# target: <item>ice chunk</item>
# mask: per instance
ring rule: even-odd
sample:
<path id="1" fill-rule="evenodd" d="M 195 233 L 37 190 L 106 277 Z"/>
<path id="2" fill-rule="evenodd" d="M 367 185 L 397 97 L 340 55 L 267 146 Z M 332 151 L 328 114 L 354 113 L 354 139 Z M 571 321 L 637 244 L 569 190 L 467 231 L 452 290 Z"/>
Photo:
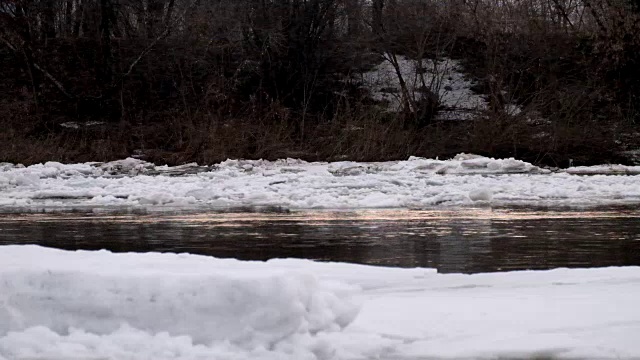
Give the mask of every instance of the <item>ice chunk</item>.
<path id="1" fill-rule="evenodd" d="M 636 305 L 640 292 L 640 268 L 563 269 L 467 275 L 459 274 L 438 274 L 432 269 L 400 269 L 340 263 L 321 263 L 298 259 L 276 259 L 265 262 L 248 262 L 182 254 L 113 254 L 108 252 L 62 251 L 33 246 L 0 246 L 0 359 L 60 359 L 201 360 L 208 359 L 243 360 L 255 359 L 292 360 L 424 359 L 535 358 L 542 356 L 557 358 L 639 359 L 640 351 L 637 335 L 640 331 L 640 308 Z"/>
<path id="2" fill-rule="evenodd" d="M 472 204 L 470 193 L 479 189 L 492 189 L 491 203 L 497 205 L 532 205 L 595 206 L 640 203 L 640 189 L 635 167 L 609 166 L 574 168 L 555 173 L 516 159 L 497 159 L 471 154 L 460 154 L 449 160 L 426 159 L 413 157 L 405 161 L 373 162 L 310 162 L 288 159 L 275 161 L 253 160 L 229 160 L 210 167 L 191 164 L 176 167 L 158 166 L 135 159 L 103 164 L 99 163 L 69 164 L 50 163 L 26 167 L 6 166 L 0 172 L 0 211 L 24 207 L 30 210 L 104 206 L 109 207 L 128 207 L 159 210 L 167 208 L 257 207 L 266 206 L 287 209 L 320 208 L 366 208 L 387 207 L 416 208 L 436 206 L 462 206 Z M 577 176 L 584 174 L 622 174 L 626 176 Z"/>
<path id="3" fill-rule="evenodd" d="M 151 333 L 167 332 L 173 336 L 187 335 L 197 343 L 209 343 L 213 341 L 226 341 L 245 347 L 270 347 L 275 343 L 295 334 L 340 330 L 350 323 L 357 313 L 357 308 L 343 292 L 337 294 L 311 274 L 292 272 L 285 273 L 264 267 L 257 271 L 232 270 L 223 264 L 234 265 L 232 261 L 223 262 L 196 256 L 151 254 L 143 255 L 118 255 L 107 252 L 68 252 L 32 247 L 3 247 L 0 256 L 2 263 L 0 270 L 0 336 L 38 326 L 44 326 L 59 334 L 67 334 L 70 328 L 80 328 L 96 334 L 110 334 L 126 324 Z M 12 251 L 23 256 L 10 257 Z"/>
<path id="4" fill-rule="evenodd" d="M 490 202 L 492 200 L 493 194 L 491 190 L 487 189 L 475 189 L 477 190 L 472 190 L 469 194 L 469 198 L 473 201 L 475 202 L 482 201 Z"/>

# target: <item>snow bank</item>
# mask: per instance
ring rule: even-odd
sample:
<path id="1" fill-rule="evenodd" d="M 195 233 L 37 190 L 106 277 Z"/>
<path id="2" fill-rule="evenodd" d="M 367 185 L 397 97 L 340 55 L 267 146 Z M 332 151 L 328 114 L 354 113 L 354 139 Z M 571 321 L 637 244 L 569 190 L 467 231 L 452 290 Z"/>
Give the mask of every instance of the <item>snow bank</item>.
<path id="1" fill-rule="evenodd" d="M 252 347 L 267 347 L 294 334 L 339 330 L 348 324 L 355 316 L 357 309 L 345 296 L 325 287 L 309 274 L 273 270 L 266 267 L 257 272 L 253 269 L 246 271 L 234 261 L 209 261 L 205 258 L 186 255 L 135 254 L 117 255 L 106 252 L 68 252 L 30 247 L 7 246 L 2 248 L 0 255 L 0 335 L 40 325 L 60 334 L 67 334 L 69 328 L 80 328 L 96 334 L 110 334 L 126 324 L 151 333 L 166 331 L 171 335 L 188 335 L 197 343 L 225 340 L 235 344 Z"/>
<path id="2" fill-rule="evenodd" d="M 631 359 L 640 357 L 640 308 L 636 304 L 640 294 L 640 268 L 565 269 L 467 275 L 439 274 L 430 269 L 403 269 L 285 259 L 257 262 L 218 259 L 184 254 L 114 254 L 106 252 L 68 252 L 32 246 L 0 246 L 0 360 L 30 359 L 126 359 L 130 360 L 167 359 L 279 359 L 437 359 L 564 358 Z"/>
<path id="3" fill-rule="evenodd" d="M 592 206 L 640 203 L 639 176 L 580 176 L 569 173 L 553 173 L 519 160 L 490 158 L 469 154 L 461 154 L 449 160 L 428 159 L 413 157 L 405 161 L 363 163 L 359 162 L 308 162 L 292 159 L 274 161 L 252 160 L 228 160 L 210 167 L 189 164 L 177 167 L 159 166 L 132 158 L 110 163 L 63 164 L 52 162 L 27 167 L 2 163 L 0 167 L 0 210 L 27 210 L 126 207 L 150 209 L 202 209 L 240 207 L 278 207 L 294 209 L 326 208 L 330 209 L 353 208 L 427 208 L 437 206 L 461 206 L 477 204 L 498 205 Z"/>

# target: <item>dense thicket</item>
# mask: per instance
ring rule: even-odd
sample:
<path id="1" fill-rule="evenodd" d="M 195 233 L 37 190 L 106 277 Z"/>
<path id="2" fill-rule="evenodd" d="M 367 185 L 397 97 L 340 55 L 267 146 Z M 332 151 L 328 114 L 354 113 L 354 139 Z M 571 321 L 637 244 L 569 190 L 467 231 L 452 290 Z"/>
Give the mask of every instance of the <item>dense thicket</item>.
<path id="1" fill-rule="evenodd" d="M 382 160 L 412 155 L 445 156 L 462 150 L 496 156 L 511 156 L 553 165 L 624 160 L 619 153 L 639 145 L 636 122 L 640 119 L 640 4 L 638 0 L 116 0 L 0 0 L 0 160 L 17 162 L 103 160 L 142 153 L 152 161 L 175 163 L 186 161 L 213 162 L 229 157 L 241 157 Z M 353 76 L 385 60 L 397 69 L 400 54 L 416 59 L 446 57 L 459 59 L 490 105 L 466 121 L 437 121 L 438 99 L 413 98 L 398 71 L 403 111 L 391 114 L 375 103 Z M 504 110 L 507 103 L 516 104 L 523 110 L 515 114 Z"/>

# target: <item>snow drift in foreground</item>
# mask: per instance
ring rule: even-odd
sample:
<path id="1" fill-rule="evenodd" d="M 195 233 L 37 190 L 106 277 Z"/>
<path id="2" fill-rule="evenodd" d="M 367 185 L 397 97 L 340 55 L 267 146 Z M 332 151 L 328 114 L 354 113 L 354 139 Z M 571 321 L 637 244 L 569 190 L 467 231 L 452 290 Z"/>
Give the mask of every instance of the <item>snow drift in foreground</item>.
<path id="1" fill-rule="evenodd" d="M 272 162 L 260 160 L 229 160 L 210 167 L 189 164 L 175 167 L 161 166 L 130 158 L 108 163 L 63 164 L 52 162 L 27 167 L 5 163 L 0 165 L 0 210 L 114 207 L 171 208 L 225 208 L 243 206 L 274 206 L 295 209 L 326 208 L 426 208 L 436 206 L 460 206 L 477 204 L 508 205 L 591 206 L 640 203 L 640 178 L 635 167 L 612 167 L 572 168 L 565 172 L 552 172 L 515 159 L 496 159 L 466 154 L 461 154 L 450 160 L 425 159 L 413 157 L 405 161 L 367 163 L 351 162 L 308 162 L 290 159 Z M 623 176 L 605 176 L 622 173 L 628 174 Z"/>
<path id="2" fill-rule="evenodd" d="M 107 252 L 70 252 L 33 246 L 0 246 L 0 359 L 128 359 L 132 360 L 165 359 L 327 359 L 524 358 L 544 357 L 565 358 L 631 359 L 640 357 L 640 308 L 636 305 L 640 294 L 640 268 L 566 269 L 468 275 L 443 275 L 429 269 L 403 269 L 286 259 L 263 262 L 247 262 L 182 254 L 114 254 Z"/>

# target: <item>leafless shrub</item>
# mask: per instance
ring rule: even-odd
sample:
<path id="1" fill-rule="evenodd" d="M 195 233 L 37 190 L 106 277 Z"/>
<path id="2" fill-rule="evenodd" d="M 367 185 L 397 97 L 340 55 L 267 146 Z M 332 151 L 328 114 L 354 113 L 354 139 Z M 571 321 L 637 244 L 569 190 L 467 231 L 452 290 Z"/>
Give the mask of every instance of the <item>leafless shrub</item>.
<path id="1" fill-rule="evenodd" d="M 0 101 L 2 160 L 23 161 L 121 157 L 143 148 L 153 160 L 175 162 L 195 160 L 209 162 L 227 157 L 279 157 L 381 159 L 447 154 L 454 151 L 478 151 L 560 164 L 563 157 L 596 157 L 634 146 L 634 138 L 623 134 L 633 133 L 640 114 L 640 9 L 636 0 L 286 0 L 266 1 L 127 0 L 0 0 L 0 92 L 6 94 Z M 443 83 L 424 79 L 421 62 L 446 56 L 459 60 L 488 103 L 488 109 L 474 112 L 476 118 L 463 123 L 442 123 L 434 120 L 442 107 L 436 95 Z M 382 113 L 363 89 L 348 80 L 350 75 L 373 67 L 381 59 L 394 66 L 399 79 L 402 114 Z M 69 132 L 58 125 L 68 121 L 104 121 L 110 124 L 104 133 Z M 399 68 L 398 56 L 416 59 L 415 79 L 405 79 Z M 417 93 L 407 83 L 416 79 L 424 84 Z"/>

